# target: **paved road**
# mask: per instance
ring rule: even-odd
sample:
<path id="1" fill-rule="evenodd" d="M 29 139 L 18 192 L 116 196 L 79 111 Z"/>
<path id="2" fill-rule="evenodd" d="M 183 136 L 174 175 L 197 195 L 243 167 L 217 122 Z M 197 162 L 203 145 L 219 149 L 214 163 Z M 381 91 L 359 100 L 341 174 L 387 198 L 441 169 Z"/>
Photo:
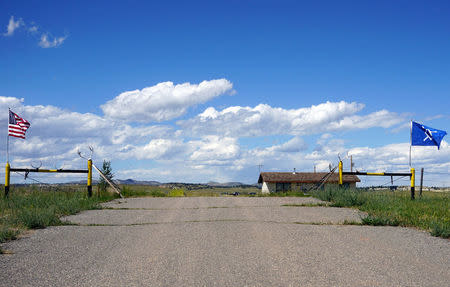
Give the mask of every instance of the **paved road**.
<path id="1" fill-rule="evenodd" d="M 90 211 L 65 218 L 80 225 L 54 227 L 35 231 L 28 237 L 2 245 L 14 254 L 0 256 L 0 286 L 7 286 L 450 286 L 450 241 L 433 237 L 424 232 L 405 228 L 345 225 L 341 223 L 358 221 L 360 217 L 355 210 L 305 206 L 284 206 L 289 205 L 307 205 L 318 203 L 315 199 L 301 198 L 159 198 L 127 199 L 106 204 L 110 209 Z"/>

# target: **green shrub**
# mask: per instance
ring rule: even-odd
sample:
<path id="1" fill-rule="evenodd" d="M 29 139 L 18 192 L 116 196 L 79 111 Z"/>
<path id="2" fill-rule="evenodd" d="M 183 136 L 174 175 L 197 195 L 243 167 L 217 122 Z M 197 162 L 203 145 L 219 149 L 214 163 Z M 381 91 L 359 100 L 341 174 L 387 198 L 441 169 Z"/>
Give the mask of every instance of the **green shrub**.
<path id="1" fill-rule="evenodd" d="M 162 188 L 156 187 L 152 187 L 132 186 L 133 187 L 127 186 L 122 186 L 122 195 L 125 197 L 166 197 L 167 195 L 163 190 Z"/>
<path id="2" fill-rule="evenodd" d="M 114 175 L 112 172 L 111 161 L 103 160 L 102 168 L 101 171 L 106 178 L 111 182 L 114 176 Z M 97 186 L 100 192 L 106 192 L 107 190 L 108 184 L 102 176 L 99 176 L 99 181 Z"/>
<path id="3" fill-rule="evenodd" d="M 449 238 L 450 228 L 450 193 L 442 193 L 424 192 L 422 198 L 410 199 L 410 193 L 407 191 L 400 192 L 382 191 L 368 191 L 353 189 L 330 188 L 330 187 L 323 190 L 312 191 L 312 195 L 322 200 L 332 202 L 331 206 L 340 207 L 356 207 L 370 215 L 362 219 L 363 224 L 371 225 L 412 226 L 430 231 L 432 235 L 445 238 Z"/>
<path id="4" fill-rule="evenodd" d="M 445 238 L 450 238 L 450 224 L 446 224 L 443 222 L 436 222 L 436 221 L 432 223 L 431 228 L 431 234 L 434 236 Z"/>
<path id="5" fill-rule="evenodd" d="M 19 232 L 17 229 L 14 229 L 7 226 L 1 225 L 0 226 L 0 243 L 6 242 L 7 241 L 16 239 Z"/>
<path id="6" fill-rule="evenodd" d="M 0 197 L 0 242 L 13 239 L 24 229 L 44 228 L 48 226 L 57 225 L 61 224 L 59 217 L 76 213 L 83 210 L 100 208 L 99 203 L 110 200 L 118 196 L 110 194 L 88 198 L 85 191 L 75 191 L 71 188 L 65 186 L 52 189 L 53 191 L 40 192 L 34 186 L 18 187 L 11 190 L 8 198 Z"/>
<path id="7" fill-rule="evenodd" d="M 48 226 L 55 225 L 59 225 L 60 221 L 56 211 L 55 207 L 45 208 L 39 208 L 32 207 L 28 208 L 21 209 L 16 211 L 15 218 L 17 225 L 22 225 L 30 229 L 35 229 L 44 228 Z"/>
<path id="8" fill-rule="evenodd" d="M 165 197 L 168 195 L 162 191 L 157 190 L 153 190 L 148 193 L 150 195 L 148 196 L 155 197 Z"/>
<path id="9" fill-rule="evenodd" d="M 280 197 L 308 197 L 311 195 L 306 195 L 302 192 L 298 191 L 287 191 L 285 192 L 272 192 L 268 194 L 259 194 L 259 196 Z"/>
<path id="10" fill-rule="evenodd" d="M 315 190 L 310 193 L 315 197 L 324 201 L 328 201 L 332 202 L 334 198 L 334 195 L 336 190 L 332 188 L 325 188 L 323 189 Z"/>
<path id="11" fill-rule="evenodd" d="M 343 190 L 339 190 L 334 194 L 333 205 L 333 206 L 340 207 L 360 206 L 364 204 L 367 200 L 365 194 L 360 191 L 354 190 L 345 190 L 341 189 Z"/>
<path id="12" fill-rule="evenodd" d="M 185 195 L 184 191 L 182 190 L 184 189 L 180 189 L 176 188 L 178 189 L 173 189 L 169 191 L 168 196 L 171 197 L 184 197 Z"/>
<path id="13" fill-rule="evenodd" d="M 401 223 L 396 218 L 392 218 L 384 216 L 379 216 L 369 215 L 366 217 L 362 218 L 362 223 L 366 225 L 379 226 L 397 226 Z"/>

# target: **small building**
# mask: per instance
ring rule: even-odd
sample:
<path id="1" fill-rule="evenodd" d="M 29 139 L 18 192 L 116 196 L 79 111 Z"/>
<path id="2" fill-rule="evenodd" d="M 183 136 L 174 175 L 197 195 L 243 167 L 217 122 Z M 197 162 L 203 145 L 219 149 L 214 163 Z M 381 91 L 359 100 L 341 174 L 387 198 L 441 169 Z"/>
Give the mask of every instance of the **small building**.
<path id="1" fill-rule="evenodd" d="M 330 173 L 324 172 L 261 172 L 257 183 L 262 184 L 262 193 L 284 192 L 293 191 L 304 192 L 317 185 L 317 184 Z M 356 182 L 360 182 L 360 179 L 354 175 L 343 175 L 343 185 L 347 187 L 356 187 Z M 334 173 L 329 176 L 324 185 L 325 186 L 337 186 L 339 182 L 339 177 L 338 173 Z"/>

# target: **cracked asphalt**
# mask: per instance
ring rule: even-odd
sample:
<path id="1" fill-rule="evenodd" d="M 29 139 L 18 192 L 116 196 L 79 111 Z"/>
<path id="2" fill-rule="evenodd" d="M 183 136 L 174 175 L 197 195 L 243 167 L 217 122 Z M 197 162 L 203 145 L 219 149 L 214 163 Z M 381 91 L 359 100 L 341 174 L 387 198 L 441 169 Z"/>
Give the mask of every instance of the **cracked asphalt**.
<path id="1" fill-rule="evenodd" d="M 318 206 L 310 206 L 321 202 L 311 198 L 292 198 L 196 197 L 192 198 L 137 198 L 113 201 L 104 205 L 108 209 L 87 211 L 63 219 L 78 225 L 59 226 L 34 231 L 22 239 L 3 244 L 2 248 L 8 250 L 12 254 L 0 255 L 0 286 L 450 286 L 450 241 L 430 236 L 428 233 L 409 228 L 348 225 L 359 222 L 364 215 L 356 210 Z"/>

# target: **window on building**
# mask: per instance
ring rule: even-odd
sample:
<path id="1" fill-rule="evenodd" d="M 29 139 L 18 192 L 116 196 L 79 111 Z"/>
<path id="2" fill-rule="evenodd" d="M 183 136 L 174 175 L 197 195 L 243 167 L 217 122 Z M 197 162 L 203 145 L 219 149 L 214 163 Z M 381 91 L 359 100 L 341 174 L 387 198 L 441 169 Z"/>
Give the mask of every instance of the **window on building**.
<path id="1" fill-rule="evenodd" d="M 291 190 L 291 183 L 276 183 L 276 192 L 286 192 Z"/>

